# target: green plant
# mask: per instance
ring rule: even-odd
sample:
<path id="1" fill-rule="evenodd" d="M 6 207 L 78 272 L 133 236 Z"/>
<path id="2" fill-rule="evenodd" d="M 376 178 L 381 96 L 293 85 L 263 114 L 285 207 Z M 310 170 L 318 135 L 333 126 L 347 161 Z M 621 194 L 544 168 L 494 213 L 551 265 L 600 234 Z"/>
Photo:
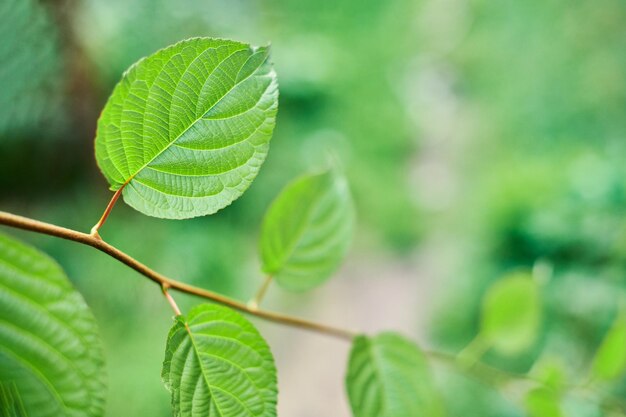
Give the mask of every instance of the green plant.
<path id="1" fill-rule="evenodd" d="M 274 282 L 288 290 L 306 290 L 321 284 L 333 274 L 345 256 L 352 235 L 354 211 L 347 182 L 337 165 L 302 177 L 289 184 L 269 208 L 262 225 L 259 251 L 266 280 L 249 304 L 163 276 L 105 241 L 100 232 L 120 196 L 134 209 L 154 217 L 182 219 L 215 213 L 241 196 L 255 178 L 267 154 L 278 107 L 277 77 L 269 60 L 269 49 L 221 39 L 195 38 L 177 43 L 135 63 L 123 76 L 101 114 L 96 137 L 96 159 L 114 194 L 103 215 L 88 234 L 0 211 L 0 224 L 78 242 L 106 253 L 156 283 L 176 315 L 167 339 L 162 377 L 170 393 L 175 416 L 276 416 L 277 378 L 273 355 L 259 331 L 238 312 L 331 336 L 353 343 L 346 371 L 346 390 L 355 417 L 443 416 L 447 411 L 429 367 L 432 360 L 450 365 L 455 372 L 467 373 L 504 390 L 514 383 L 523 388 L 522 404 L 532 416 L 561 415 L 560 398 L 579 392 L 590 394 L 599 406 L 613 413 L 624 413 L 623 403 L 605 390 L 609 383 L 624 374 L 626 359 L 625 319 L 620 315 L 593 359 L 588 381 L 572 382 L 556 370 L 540 363 L 527 374 L 513 374 L 482 363 L 482 356 L 489 350 L 513 356 L 534 346 L 541 323 L 541 284 L 546 274 L 517 272 L 500 280 L 485 295 L 481 331 L 458 356 L 424 350 L 401 335 L 387 332 L 372 336 L 270 311 L 260 308 L 266 288 Z M 0 409 L 4 415 L 53 416 L 103 416 L 104 409 L 103 356 L 95 321 L 85 304 L 53 259 L 9 237 L 0 236 Z M 197 306 L 183 315 L 171 292 L 188 293 L 214 302 Z"/>

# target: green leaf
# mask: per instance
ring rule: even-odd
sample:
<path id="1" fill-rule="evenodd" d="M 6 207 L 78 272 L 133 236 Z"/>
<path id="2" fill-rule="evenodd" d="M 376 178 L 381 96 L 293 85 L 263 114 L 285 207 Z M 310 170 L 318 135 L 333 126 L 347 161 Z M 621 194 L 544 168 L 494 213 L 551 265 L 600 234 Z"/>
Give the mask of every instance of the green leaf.
<path id="1" fill-rule="evenodd" d="M 493 286 L 489 288 L 483 301 L 482 312 L 481 336 L 489 345 L 501 354 L 512 355 L 520 353 L 532 346 L 538 335 L 541 315 L 540 306 L 540 297 L 538 285 L 528 273 L 515 273 L 496 282 Z"/>
<path id="2" fill-rule="evenodd" d="M 19 394 L 29 417 L 94 417 L 103 415 L 105 392 L 103 351 L 95 320 L 81 296 L 74 289 L 58 265 L 50 258 L 34 249 L 0 234 L 0 371 L 0 383 L 7 385 L 13 384 Z"/>
<path id="3" fill-rule="evenodd" d="M 114 191 L 123 188 L 124 201 L 142 213 L 157 217 L 181 219 L 211 214 L 230 204 L 246 190 L 257 174 L 267 154 L 278 108 L 278 87 L 275 73 L 268 59 L 269 47 L 254 47 L 234 41 L 206 38 L 196 38 L 183 41 L 159 51 L 133 65 L 124 75 L 106 104 L 98 124 L 96 143 L 96 157 L 100 168 Z"/>
<path id="4" fill-rule="evenodd" d="M 417 416 L 432 417 L 444 415 L 442 405 L 433 385 L 425 357 L 419 348 L 410 341 L 399 335 L 392 333 L 384 333 L 372 338 L 361 336 L 355 338 L 350 356 L 346 379 L 347 392 L 354 417 L 402 417 Z"/>
<path id="5" fill-rule="evenodd" d="M 185 323 L 176 322 L 169 334 L 163 367 L 162 378 L 167 388 L 172 394 L 172 406 L 176 417 L 196 416 L 201 417 L 211 416 L 224 417 L 265 417 L 276 416 L 277 391 L 276 372 L 273 357 L 266 342 L 252 324 L 233 310 L 220 306 L 205 304 L 194 308 L 186 318 Z"/>
<path id="6" fill-rule="evenodd" d="M 600 379 L 607 380 L 616 379 L 624 375 L 626 368 L 626 315 L 620 314 L 615 320 L 612 326 L 607 333 L 595 356 L 592 367 L 592 375 Z"/>
<path id="7" fill-rule="evenodd" d="M 260 244 L 263 271 L 273 277 L 281 286 L 293 290 L 304 290 L 309 289 L 325 281 L 340 265 L 348 249 L 351 239 L 355 214 L 346 179 L 333 171 L 328 171 L 320 174 L 304 176 L 290 183 L 273 202 L 265 216 L 261 231 Z"/>
<path id="8" fill-rule="evenodd" d="M 560 400 L 558 394 L 554 391 L 547 388 L 538 387 L 540 388 L 535 388 L 529 391 L 524 401 L 529 417 L 562 417 L 563 413 L 560 406 Z"/>

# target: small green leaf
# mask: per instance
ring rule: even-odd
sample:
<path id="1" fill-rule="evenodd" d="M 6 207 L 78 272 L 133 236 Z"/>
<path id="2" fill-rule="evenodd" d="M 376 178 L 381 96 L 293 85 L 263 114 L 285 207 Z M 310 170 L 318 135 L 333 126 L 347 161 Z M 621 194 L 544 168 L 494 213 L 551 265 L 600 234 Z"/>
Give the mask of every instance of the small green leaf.
<path id="1" fill-rule="evenodd" d="M 354 417 L 402 417 L 417 416 L 434 417 L 444 415 L 442 404 L 433 385 L 425 357 L 419 348 L 410 341 L 399 335 L 392 333 L 384 333 L 372 338 L 361 336 L 355 338 L 350 355 L 346 379 L 347 392 Z"/>
<path id="2" fill-rule="evenodd" d="M 98 417 L 104 414 L 105 385 L 104 380 L 103 352 L 95 320 L 81 296 L 75 291 L 59 266 L 50 258 L 34 249 L 0 234 L 0 384 L 14 385 L 29 417 Z"/>
<path id="3" fill-rule="evenodd" d="M 123 197 L 128 204 L 145 214 L 157 217 L 179 219 L 211 214 L 230 204 L 246 190 L 257 174 L 267 154 L 278 108 L 278 87 L 275 73 L 269 61 L 269 47 L 254 47 L 234 41 L 206 38 L 196 38 L 179 42 L 137 62 L 124 75 L 106 104 L 98 124 L 96 143 L 96 157 L 101 170 L 111 185 L 112 190 L 123 188 Z"/>
<path id="4" fill-rule="evenodd" d="M 547 388 L 539 387 L 540 388 L 535 388 L 529 391 L 524 401 L 529 417 L 562 417 L 563 415 L 560 405 L 560 400 L 558 394 L 554 391 Z"/>
<path id="5" fill-rule="evenodd" d="M 290 183 L 273 202 L 265 216 L 261 232 L 260 247 L 263 271 L 273 277 L 281 286 L 293 290 L 306 290 L 322 283 L 338 268 L 346 254 L 351 240 L 354 220 L 354 212 L 351 198 L 346 179 L 333 171 L 328 171 L 320 174 L 304 176 Z"/>
<path id="6" fill-rule="evenodd" d="M 488 291 L 483 301 L 481 331 L 481 336 L 489 345 L 501 354 L 510 355 L 518 354 L 532 346 L 538 336 L 540 321 L 540 297 L 538 285 L 528 273 L 515 273 L 496 282 Z"/>
<path id="7" fill-rule="evenodd" d="M 626 372 L 626 318 L 624 314 L 620 314 L 616 319 L 606 335 L 595 356 L 592 367 L 592 374 L 597 378 L 605 380 L 612 380 L 621 377 Z"/>
<path id="8" fill-rule="evenodd" d="M 273 357 L 266 342 L 252 324 L 233 310 L 220 306 L 205 304 L 193 309 L 186 318 L 186 324 L 177 321 L 171 330 L 168 338 L 162 375 L 165 385 L 172 394 L 172 405 L 175 417 L 271 417 L 276 416 L 277 390 L 276 373 Z"/>

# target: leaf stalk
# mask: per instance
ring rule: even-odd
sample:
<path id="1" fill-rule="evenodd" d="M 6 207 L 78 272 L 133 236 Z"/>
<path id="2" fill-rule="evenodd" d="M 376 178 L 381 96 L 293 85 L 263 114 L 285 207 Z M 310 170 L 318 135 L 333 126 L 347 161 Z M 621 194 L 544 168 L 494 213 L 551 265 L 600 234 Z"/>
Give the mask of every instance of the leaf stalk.
<path id="1" fill-rule="evenodd" d="M 112 198 L 108 204 L 103 214 L 99 220 L 92 228 L 90 232 L 90 235 L 98 239 L 102 240 L 99 234 L 99 229 L 103 226 L 111 212 L 117 201 L 121 195 L 124 188 L 126 184 L 123 184 L 114 194 Z"/>
<path id="2" fill-rule="evenodd" d="M 259 307 L 269 287 L 272 282 L 273 278 L 270 274 L 265 279 L 254 298 L 248 302 L 248 307 L 252 309 L 257 310 Z"/>

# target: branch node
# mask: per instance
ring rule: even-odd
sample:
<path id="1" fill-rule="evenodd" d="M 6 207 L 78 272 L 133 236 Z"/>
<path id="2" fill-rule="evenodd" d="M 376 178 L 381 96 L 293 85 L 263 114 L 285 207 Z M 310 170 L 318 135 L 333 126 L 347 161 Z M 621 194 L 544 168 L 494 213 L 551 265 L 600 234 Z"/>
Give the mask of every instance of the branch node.
<path id="1" fill-rule="evenodd" d="M 95 225 L 90 231 L 90 236 L 101 241 L 103 240 L 99 233 Z"/>
<path id="2" fill-rule="evenodd" d="M 168 291 L 169 285 L 166 284 L 168 283 L 163 283 L 161 288 L 164 295 L 177 316 L 182 316 L 181 310 L 179 308 L 177 304 L 171 295 Z"/>

